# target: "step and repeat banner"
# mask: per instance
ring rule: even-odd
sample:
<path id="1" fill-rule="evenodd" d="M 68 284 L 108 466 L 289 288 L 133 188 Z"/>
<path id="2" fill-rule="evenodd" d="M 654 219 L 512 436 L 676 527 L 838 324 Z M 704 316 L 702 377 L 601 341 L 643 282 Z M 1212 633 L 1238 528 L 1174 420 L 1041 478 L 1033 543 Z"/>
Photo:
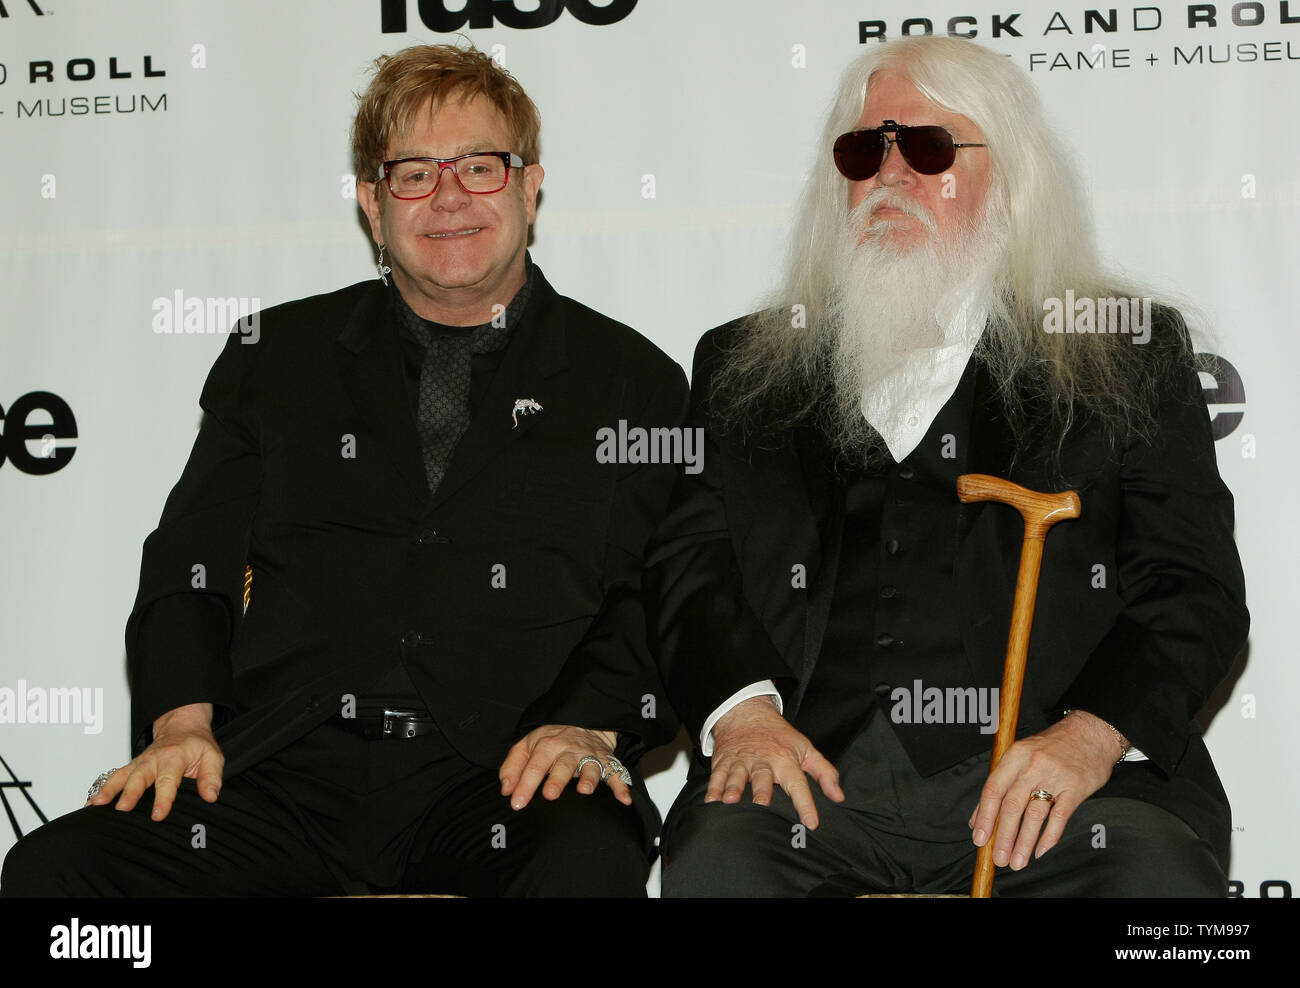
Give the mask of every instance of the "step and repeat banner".
<path id="1" fill-rule="evenodd" d="M 1300 340 L 1292 307 L 1300 258 L 1300 2 L 1086 5 L 960 0 L 349 0 L 326 4 L 291 0 L 0 0 L 0 554 L 0 855 L 20 834 L 81 805 L 91 779 L 129 758 L 123 627 L 135 593 L 140 551 L 189 452 L 199 423 L 198 392 L 233 320 L 246 312 L 374 277 L 372 244 L 356 198 L 347 131 L 374 56 L 414 44 L 469 39 L 513 72 L 541 108 L 544 182 L 531 252 L 558 290 L 639 329 L 686 367 L 702 332 L 752 308 L 777 277 L 797 201 L 839 73 L 856 54 L 884 38 L 926 33 L 965 36 L 1014 60 L 1037 83 L 1057 135 L 1076 154 L 1105 256 L 1136 281 L 1189 303 L 1222 473 L 1234 493 L 1253 624 L 1249 645 L 1202 719 L 1233 808 L 1233 894 L 1288 897 L 1300 874 L 1296 828 L 1299 677 L 1291 626 L 1299 520 L 1289 498 L 1299 482 Z M 685 777 L 681 746 L 652 755 L 650 787 L 665 810 Z"/>

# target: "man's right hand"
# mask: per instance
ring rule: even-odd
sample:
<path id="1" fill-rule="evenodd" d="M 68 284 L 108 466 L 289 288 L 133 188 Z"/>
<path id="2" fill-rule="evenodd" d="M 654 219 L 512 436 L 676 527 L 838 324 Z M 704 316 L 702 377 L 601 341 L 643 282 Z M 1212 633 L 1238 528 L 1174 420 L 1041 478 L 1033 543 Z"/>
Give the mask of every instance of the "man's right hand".
<path id="1" fill-rule="evenodd" d="M 769 696 L 759 696 L 739 703 L 713 726 L 714 749 L 712 757 L 712 770 L 705 802 L 737 803 L 747 783 L 752 787 L 754 803 L 769 806 L 774 789 L 773 783 L 779 784 L 791 799 L 802 823 L 810 829 L 816 829 L 819 820 L 806 774 L 813 776 L 831 801 L 844 802 L 836 768 L 817 751 L 808 738 L 791 726 L 777 710 Z"/>
<path id="2" fill-rule="evenodd" d="M 100 790 L 86 805 L 105 805 L 120 793 L 115 809 L 131 811 L 149 786 L 155 786 L 152 820 L 161 821 L 169 814 L 182 778 L 196 778 L 200 796 L 209 803 L 216 802 L 222 783 L 222 773 L 225 759 L 211 731 L 213 708 L 212 703 L 198 703 L 179 707 L 160 716 L 153 724 L 153 743 L 134 760 L 113 772 Z"/>

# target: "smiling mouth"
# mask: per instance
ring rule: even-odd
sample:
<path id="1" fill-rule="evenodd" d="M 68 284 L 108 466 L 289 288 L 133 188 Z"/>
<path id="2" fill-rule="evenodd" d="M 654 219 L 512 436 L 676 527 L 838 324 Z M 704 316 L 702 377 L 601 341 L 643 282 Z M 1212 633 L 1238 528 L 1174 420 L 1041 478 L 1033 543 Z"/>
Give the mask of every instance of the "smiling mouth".
<path id="1" fill-rule="evenodd" d="M 427 234 L 426 237 L 432 239 L 442 239 L 467 236 L 481 232 L 482 228 L 470 228 L 470 229 L 451 231 L 440 233 Z"/>

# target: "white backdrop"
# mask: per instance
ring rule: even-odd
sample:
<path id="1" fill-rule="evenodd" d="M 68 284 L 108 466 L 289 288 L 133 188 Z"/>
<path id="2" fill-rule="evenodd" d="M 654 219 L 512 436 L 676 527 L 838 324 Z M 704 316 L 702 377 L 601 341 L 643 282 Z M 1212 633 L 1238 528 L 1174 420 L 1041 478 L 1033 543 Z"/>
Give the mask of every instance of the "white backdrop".
<path id="1" fill-rule="evenodd" d="M 1088 20 L 1083 7 L 937 0 L 571 0 L 550 25 L 504 27 L 518 9 L 538 20 L 539 0 L 467 0 L 477 23 L 463 32 L 516 75 L 542 110 L 545 181 L 532 253 L 556 288 L 640 329 L 686 367 L 701 332 L 750 308 L 777 274 L 792 211 L 837 76 L 870 34 L 901 34 L 905 18 L 928 18 L 936 32 L 963 31 L 1031 70 L 1059 134 L 1078 152 L 1105 253 L 1136 279 L 1190 301 L 1201 350 L 1228 361 L 1217 383 L 1220 470 L 1234 492 L 1253 623 L 1250 645 L 1207 716 L 1208 740 L 1233 805 L 1232 878 L 1247 896 L 1287 894 L 1300 875 L 1300 852 L 1289 838 L 1297 820 L 1295 704 L 1300 688 L 1287 628 L 1298 523 L 1283 490 L 1297 481 L 1299 399 L 1291 385 L 1300 348 L 1287 313 L 1300 254 L 1293 232 L 1300 209 L 1300 128 L 1294 101 L 1300 74 L 1300 3 L 1219 3 L 1211 25 L 1189 4 L 1126 5 Z M 466 9 L 466 0 L 350 0 L 328 4 L 259 0 L 0 0 L 0 258 L 0 430 L 0 539 L 0 786 L 14 826 L 0 825 L 0 854 L 39 822 L 23 791 L 51 818 L 80 806 L 90 779 L 129 756 L 122 630 L 134 596 L 140 549 L 194 441 L 200 386 L 223 341 L 224 318 L 197 335 L 156 333 L 155 299 L 233 297 L 263 307 L 373 277 L 372 254 L 353 192 L 346 133 L 374 55 L 449 37 L 421 24 Z M 78 723 L 23 723 L 5 693 L 90 690 Z M 665 810 L 684 777 L 682 757 L 660 754 L 651 787 Z"/>

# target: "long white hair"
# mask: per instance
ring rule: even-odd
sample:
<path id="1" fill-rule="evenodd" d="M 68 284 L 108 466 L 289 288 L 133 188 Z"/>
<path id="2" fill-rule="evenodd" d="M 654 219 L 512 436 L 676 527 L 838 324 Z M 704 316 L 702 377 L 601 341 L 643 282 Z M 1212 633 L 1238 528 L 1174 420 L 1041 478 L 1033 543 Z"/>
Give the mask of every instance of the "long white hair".
<path id="1" fill-rule="evenodd" d="M 1029 431 L 1027 397 L 1035 399 L 1035 431 L 1046 424 L 1060 438 L 1081 411 L 1098 418 L 1114 433 L 1148 428 L 1150 373 L 1138 373 L 1130 336 L 1057 334 L 1044 332 L 1044 299 L 1065 299 L 1068 288 L 1076 298 L 1149 297 L 1148 293 L 1105 270 L 1099 258 L 1082 188 L 1061 142 L 1049 131 L 1031 79 L 1008 59 L 968 40 L 919 36 L 876 45 L 848 66 L 825 124 L 817 158 L 804 191 L 780 287 L 765 300 L 764 309 L 747 319 L 714 379 L 713 408 L 724 423 L 785 427 L 807 418 L 836 417 L 835 423 L 820 422 L 842 447 L 870 447 L 872 430 L 860 422 L 856 442 L 843 422 L 860 415 L 853 395 L 834 396 L 835 351 L 841 327 L 836 325 L 836 254 L 848 220 L 846 179 L 836 170 L 830 150 L 837 135 L 854 128 L 862 113 L 873 72 L 886 69 L 905 78 L 940 108 L 967 117 L 983 131 L 992 170 L 983 216 L 999 228 L 1000 250 L 988 289 L 988 323 L 977 352 L 1002 394 L 1010 426 L 1018 439 Z M 801 305 L 805 328 L 792 327 L 791 311 Z"/>

